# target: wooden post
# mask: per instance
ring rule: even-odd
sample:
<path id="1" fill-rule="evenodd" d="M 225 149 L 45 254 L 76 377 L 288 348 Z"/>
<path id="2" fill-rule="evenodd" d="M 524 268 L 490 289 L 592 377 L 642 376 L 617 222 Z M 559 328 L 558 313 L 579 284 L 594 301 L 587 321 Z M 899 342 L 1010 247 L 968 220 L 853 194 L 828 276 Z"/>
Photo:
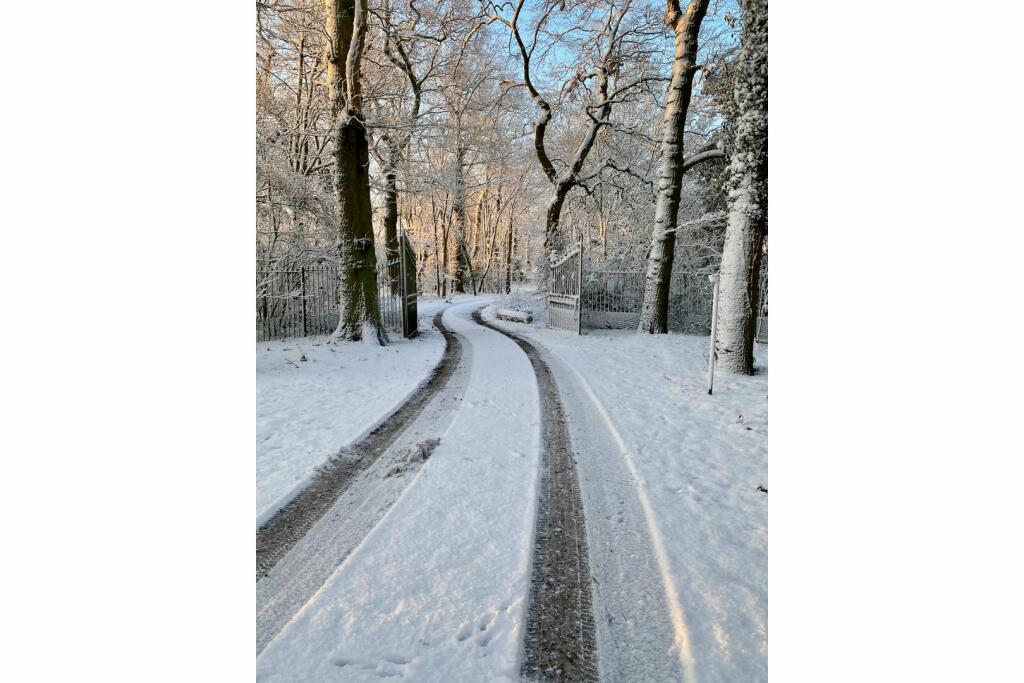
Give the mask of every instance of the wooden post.
<path id="1" fill-rule="evenodd" d="M 716 343 L 717 321 L 719 286 L 719 276 L 717 273 L 709 276 L 709 280 L 713 283 L 713 307 L 712 314 L 709 359 L 708 382 L 708 393 L 710 396 L 713 392 L 714 373 L 716 358 Z"/>

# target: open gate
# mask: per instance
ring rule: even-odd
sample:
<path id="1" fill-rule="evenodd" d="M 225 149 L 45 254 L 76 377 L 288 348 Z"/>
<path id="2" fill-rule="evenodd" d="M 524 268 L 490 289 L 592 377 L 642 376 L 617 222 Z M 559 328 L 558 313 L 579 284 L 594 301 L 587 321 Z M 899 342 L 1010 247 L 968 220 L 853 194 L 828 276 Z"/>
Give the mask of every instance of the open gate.
<path id="1" fill-rule="evenodd" d="M 399 247 L 395 256 L 386 262 L 378 262 L 377 271 L 378 288 L 379 294 L 378 298 L 383 326 L 389 331 L 401 333 L 406 339 L 417 334 L 417 291 L 415 255 L 404 232 L 399 235 Z"/>
<path id="2" fill-rule="evenodd" d="M 567 330 L 579 334 L 581 330 L 581 296 L 582 274 L 582 240 L 559 260 L 551 264 L 549 270 L 549 289 L 547 299 L 549 322 L 551 326 Z"/>
<path id="3" fill-rule="evenodd" d="M 404 232 L 402 232 L 399 238 L 400 268 L 400 285 L 399 289 L 402 305 L 402 328 L 403 336 L 407 338 L 414 336 L 417 332 L 418 319 L 417 310 L 417 284 L 415 254 Z"/>

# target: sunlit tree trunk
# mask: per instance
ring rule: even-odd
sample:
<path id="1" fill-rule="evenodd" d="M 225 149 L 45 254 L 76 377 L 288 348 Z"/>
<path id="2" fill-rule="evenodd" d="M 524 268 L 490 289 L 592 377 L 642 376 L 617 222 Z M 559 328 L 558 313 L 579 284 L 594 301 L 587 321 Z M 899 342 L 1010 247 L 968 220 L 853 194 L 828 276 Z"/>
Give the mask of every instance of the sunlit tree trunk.
<path id="1" fill-rule="evenodd" d="M 512 280 L 512 255 L 514 243 L 514 236 L 515 232 L 514 225 L 514 219 L 510 211 L 505 258 L 505 293 L 510 295 Z"/>
<path id="2" fill-rule="evenodd" d="M 391 292 L 397 292 L 401 268 L 397 261 L 399 257 L 399 237 L 398 233 L 399 197 L 397 178 L 399 167 L 412 137 L 412 130 L 402 133 L 382 135 L 386 148 L 384 162 L 384 202 L 383 225 L 386 258 L 390 264 L 388 271 Z M 413 63 L 405 46 L 400 32 L 390 23 L 391 15 L 385 4 L 386 32 L 384 51 L 392 63 L 407 76 L 412 92 L 412 105 L 409 118 L 410 124 L 414 125 L 419 117 L 423 82 L 426 76 L 420 77 L 416 74 Z"/>
<path id="3" fill-rule="evenodd" d="M 387 166 L 384 173 L 383 212 L 383 229 L 387 262 L 391 263 L 388 274 L 391 292 L 397 291 L 400 274 L 400 267 L 397 261 L 399 253 L 398 219 L 399 215 L 397 177 L 397 167 L 401 157 L 401 152 L 392 142 L 388 152 Z"/>
<path id="4" fill-rule="evenodd" d="M 574 181 L 563 181 L 555 184 L 552 189 L 552 195 L 547 208 L 545 222 L 544 253 L 549 256 L 556 253 L 560 253 L 564 250 L 565 242 L 563 232 L 560 228 L 560 220 L 563 207 L 568 194 L 575 185 Z"/>
<path id="5" fill-rule="evenodd" d="M 331 109 L 334 166 L 333 187 L 338 207 L 339 221 L 338 226 L 341 294 L 344 300 L 338 327 L 333 338 L 355 341 L 362 338 L 364 322 L 373 327 L 379 344 L 387 344 L 387 337 L 381 321 L 378 297 L 376 263 L 368 171 L 369 155 L 367 133 L 362 119 L 360 82 L 360 62 L 366 28 L 366 0 L 325 0 L 328 61 L 328 80 Z"/>
<path id="6" fill-rule="evenodd" d="M 457 144 L 455 159 L 453 185 L 453 214 L 454 234 L 456 245 L 453 291 L 457 293 L 462 293 L 466 292 L 465 281 L 470 269 L 469 256 L 466 241 L 466 200 L 465 177 L 465 150 L 460 140 Z"/>
<path id="7" fill-rule="evenodd" d="M 691 0 L 685 12 L 681 13 L 679 0 L 669 0 L 666 21 L 673 29 L 675 36 L 674 58 L 668 99 L 664 115 L 661 149 L 661 157 L 654 225 L 651 245 L 649 253 L 644 295 L 639 326 L 640 332 L 667 333 L 668 300 L 675 245 L 683 173 L 685 169 L 683 156 L 684 128 L 696 68 L 697 36 L 710 0 Z"/>
<path id="8" fill-rule="evenodd" d="M 728 171 L 728 219 L 721 267 L 717 346 L 718 366 L 727 371 L 743 374 L 753 373 L 753 348 L 756 329 L 759 279 L 763 242 L 767 224 L 768 92 L 768 67 L 767 0 L 743 0 L 743 44 L 737 59 L 734 90 L 737 118 Z"/>

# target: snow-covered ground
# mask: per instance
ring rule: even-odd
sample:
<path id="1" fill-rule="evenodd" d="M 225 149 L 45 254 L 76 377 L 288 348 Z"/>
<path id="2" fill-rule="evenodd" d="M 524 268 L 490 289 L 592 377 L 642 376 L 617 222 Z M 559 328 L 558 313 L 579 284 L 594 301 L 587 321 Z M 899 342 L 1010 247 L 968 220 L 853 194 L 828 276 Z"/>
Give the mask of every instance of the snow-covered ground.
<path id="1" fill-rule="evenodd" d="M 683 667 L 700 681 L 767 680 L 767 495 L 757 487 L 767 487 L 767 346 L 757 345 L 757 361 L 762 373 L 751 378 L 716 374 L 714 396 L 706 393 L 708 338 L 678 334 L 642 336 L 632 331 L 591 331 L 581 336 L 535 326 L 498 322 L 508 329 L 523 333 L 565 363 L 603 418 L 635 482 L 648 529 L 662 568 L 665 597 L 674 609 L 676 641 Z M 587 462 L 580 463 L 586 488 Z"/>
<path id="2" fill-rule="evenodd" d="M 574 443 L 585 505 L 595 596 L 599 665 L 604 680 L 762 681 L 767 679 L 767 494 L 767 421 L 767 347 L 756 350 L 761 373 L 754 377 L 717 376 L 715 395 L 706 395 L 707 338 L 681 335 L 640 336 L 631 331 L 596 331 L 580 336 L 543 328 L 543 306 L 526 293 L 500 302 L 502 306 L 534 308 L 535 324 L 498 323 L 532 340 L 546 355 L 558 384 Z M 538 385 L 527 356 L 509 339 L 469 321 L 469 312 L 490 302 L 487 298 L 460 297 L 445 311 L 445 323 L 463 339 L 469 374 L 464 396 L 438 445 L 422 466 L 404 475 L 411 479 L 382 518 L 257 657 L 258 680 L 372 680 L 385 675 L 427 681 L 518 680 L 533 540 L 540 441 Z M 377 401 L 378 409 L 346 432 L 349 441 L 373 426 L 418 385 L 441 356 L 441 336 L 435 331 L 397 351 L 350 344 L 348 354 L 368 357 L 319 378 L 301 368 L 319 366 L 297 361 L 298 348 L 286 352 L 300 367 L 275 368 L 278 375 L 315 383 L 321 393 L 337 385 L 367 385 L 372 372 L 386 372 L 390 388 L 403 376 L 406 388 L 385 401 L 365 390 L 361 401 Z M 428 299 L 419 306 L 424 318 L 448 304 Z M 323 412 L 307 428 L 324 427 Z M 309 340 L 299 340 L 311 361 Z"/>
<path id="3" fill-rule="evenodd" d="M 444 349 L 444 338 L 430 323 L 433 313 L 443 306 L 443 302 L 428 302 L 420 307 L 419 335 L 411 340 L 393 339 L 389 346 L 382 347 L 371 341 L 343 344 L 328 344 L 325 336 L 256 343 L 256 527 L 260 526 L 304 487 L 318 467 L 344 447 L 363 437 L 396 409 L 425 381 L 441 359 Z"/>
<path id="4" fill-rule="evenodd" d="M 257 679 L 270 681 L 315 680 L 367 681 L 396 675 L 419 681 L 518 681 L 518 655 L 522 639 L 533 532 L 540 438 L 537 384 L 528 359 L 510 339 L 468 321 L 468 314 L 486 300 L 471 300 L 446 312 L 444 322 L 470 344 L 473 361 L 464 400 L 449 429 L 407 489 L 374 530 L 257 658 Z"/>

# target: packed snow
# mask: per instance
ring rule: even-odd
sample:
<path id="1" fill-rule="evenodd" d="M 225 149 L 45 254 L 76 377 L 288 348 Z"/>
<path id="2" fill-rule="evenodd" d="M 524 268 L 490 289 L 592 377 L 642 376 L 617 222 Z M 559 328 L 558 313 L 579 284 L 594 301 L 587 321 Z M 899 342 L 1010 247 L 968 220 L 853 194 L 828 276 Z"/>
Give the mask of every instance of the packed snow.
<path id="1" fill-rule="evenodd" d="M 419 335 L 411 339 L 393 339 L 390 345 L 382 347 L 372 341 L 330 344 L 327 336 L 256 342 L 256 527 L 260 526 L 304 487 L 318 468 L 343 448 L 359 440 L 399 407 L 427 378 L 443 356 L 444 337 L 431 326 L 430 319 L 439 304 L 420 306 Z"/>

